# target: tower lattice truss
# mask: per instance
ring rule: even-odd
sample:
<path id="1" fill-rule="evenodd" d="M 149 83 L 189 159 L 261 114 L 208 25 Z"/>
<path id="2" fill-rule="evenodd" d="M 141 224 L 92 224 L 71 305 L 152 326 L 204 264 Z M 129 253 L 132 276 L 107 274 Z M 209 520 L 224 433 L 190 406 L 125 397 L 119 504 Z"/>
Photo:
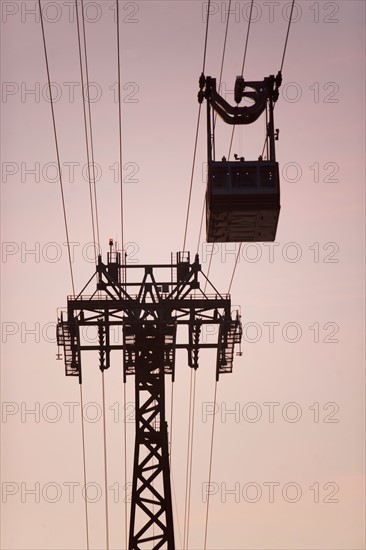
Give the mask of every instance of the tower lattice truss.
<path id="1" fill-rule="evenodd" d="M 165 375 L 171 375 L 174 382 L 176 349 L 187 349 L 189 368 L 198 369 L 200 350 L 213 348 L 217 349 L 216 370 L 216 380 L 222 374 L 232 372 L 235 344 L 240 344 L 242 331 L 239 313 L 232 311 L 230 296 L 218 293 L 202 272 L 198 256 L 191 264 L 189 253 L 177 253 L 170 264 L 154 265 L 127 264 L 121 260 L 121 253 L 111 248 L 105 265 L 99 256 L 96 272 L 78 296 L 68 296 L 66 312 L 62 311 L 57 324 L 57 343 L 63 350 L 66 376 L 76 376 L 82 383 L 81 351 L 98 351 L 100 368 L 103 372 L 111 366 L 111 356 L 123 356 L 123 380 L 129 375 L 135 376 L 135 399 L 136 403 L 135 442 L 130 525 L 129 550 L 166 548 L 175 550 L 168 448 L 168 428 L 165 416 Z M 217 325 L 217 342 L 205 342 L 203 325 Z M 83 336 L 84 327 L 93 327 L 97 335 L 96 342 L 90 343 Z M 110 333 L 116 327 L 122 327 L 123 337 L 122 342 L 115 342 Z M 97 284 L 93 294 L 84 294 L 96 276 Z M 201 289 L 200 278 L 204 278 L 204 286 L 210 288 L 209 294 Z M 189 329 L 180 330 L 184 326 Z"/>

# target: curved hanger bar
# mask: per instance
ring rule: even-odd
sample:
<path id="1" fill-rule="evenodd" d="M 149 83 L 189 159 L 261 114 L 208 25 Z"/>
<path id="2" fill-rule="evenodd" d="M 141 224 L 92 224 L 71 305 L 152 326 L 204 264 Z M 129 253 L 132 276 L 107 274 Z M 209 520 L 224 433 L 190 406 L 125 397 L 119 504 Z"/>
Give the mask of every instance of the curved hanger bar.
<path id="1" fill-rule="evenodd" d="M 239 107 L 239 105 L 232 106 L 216 91 L 216 78 L 207 77 L 205 80 L 205 96 L 215 110 L 225 122 L 232 125 L 243 124 L 249 124 L 255 122 L 266 109 L 267 100 L 271 97 L 275 102 L 279 93 L 274 87 L 276 78 L 272 75 L 261 81 L 250 81 L 246 82 L 240 77 L 237 78 L 235 89 L 235 96 L 240 102 L 243 97 L 249 98 L 254 101 L 253 105 Z"/>

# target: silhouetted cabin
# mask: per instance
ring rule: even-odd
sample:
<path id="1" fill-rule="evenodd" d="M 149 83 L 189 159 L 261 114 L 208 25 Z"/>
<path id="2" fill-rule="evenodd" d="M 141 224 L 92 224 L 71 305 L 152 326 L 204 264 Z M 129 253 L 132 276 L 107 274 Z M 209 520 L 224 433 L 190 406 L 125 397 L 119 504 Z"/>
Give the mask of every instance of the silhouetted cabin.
<path id="1" fill-rule="evenodd" d="M 274 241 L 279 217 L 280 207 L 279 169 L 277 162 L 264 160 L 252 161 L 245 161 L 241 159 L 237 161 L 209 161 L 208 166 L 208 182 L 206 199 L 207 242 L 247 242 Z"/>

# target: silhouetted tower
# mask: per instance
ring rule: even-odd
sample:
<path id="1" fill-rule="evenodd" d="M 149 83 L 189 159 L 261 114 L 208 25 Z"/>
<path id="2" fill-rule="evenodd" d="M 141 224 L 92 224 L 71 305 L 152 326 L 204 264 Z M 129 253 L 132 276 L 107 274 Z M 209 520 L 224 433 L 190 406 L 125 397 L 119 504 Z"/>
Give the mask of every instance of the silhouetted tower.
<path id="1" fill-rule="evenodd" d="M 63 346 L 66 376 L 76 376 L 82 382 L 81 351 L 98 351 L 100 370 L 110 368 L 112 352 L 123 353 L 123 381 L 129 374 L 135 377 L 136 418 L 135 423 L 136 436 L 135 441 L 129 543 L 129 550 L 175 548 L 170 478 L 168 439 L 168 428 L 165 415 L 165 375 L 171 375 L 174 382 L 176 349 L 186 349 L 188 353 L 188 366 L 198 369 L 200 349 L 217 348 L 216 375 L 232 372 L 234 348 L 241 340 L 241 323 L 238 313 L 232 314 L 230 296 L 219 294 L 201 271 L 198 254 L 192 264 L 188 252 L 180 252 L 167 264 L 150 265 L 126 264 L 124 259 L 110 241 L 111 248 L 105 265 L 99 256 L 96 272 L 78 296 L 68 296 L 67 314 L 62 314 L 57 326 L 58 346 Z M 94 345 L 82 341 L 81 328 L 85 326 L 97 327 L 99 342 Z M 218 326 L 218 341 L 214 343 L 203 342 L 202 327 L 208 324 Z M 113 326 L 123 326 L 123 343 L 112 342 L 110 331 Z M 180 326 L 188 326 L 187 341 L 177 341 L 177 332 Z M 200 287 L 200 275 L 210 284 L 212 292 L 206 295 Z M 83 294 L 95 275 L 97 279 L 96 289 L 92 295 Z"/>

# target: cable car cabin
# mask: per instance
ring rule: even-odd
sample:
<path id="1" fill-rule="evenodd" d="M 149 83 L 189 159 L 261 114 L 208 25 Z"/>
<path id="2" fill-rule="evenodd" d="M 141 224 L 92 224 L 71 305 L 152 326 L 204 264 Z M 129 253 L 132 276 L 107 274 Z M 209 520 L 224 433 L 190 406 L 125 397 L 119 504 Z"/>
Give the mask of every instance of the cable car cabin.
<path id="1" fill-rule="evenodd" d="M 279 130 L 274 128 L 274 104 L 279 96 L 279 90 L 282 80 L 281 71 L 276 76 L 272 75 L 260 81 L 246 81 L 241 75 L 236 78 L 234 91 L 235 105 L 231 105 L 217 92 L 216 79 L 202 74 L 199 80 L 198 102 L 202 103 L 203 99 L 207 99 L 207 140 L 208 180 L 206 196 L 206 229 L 208 242 L 258 242 L 275 240 L 280 208 L 279 170 L 275 153 L 275 143 L 278 139 Z M 221 161 L 215 161 L 215 139 L 216 127 L 214 115 L 218 114 L 225 123 L 232 125 L 247 125 L 256 122 L 263 113 L 266 113 L 266 136 L 267 160 L 263 160 L 261 155 L 257 161 L 248 161 L 235 155 L 235 161 L 227 161 L 224 156 Z M 243 98 L 247 99 L 251 105 L 238 106 Z"/>
<path id="2" fill-rule="evenodd" d="M 223 161 L 209 161 L 208 166 L 208 184 L 206 196 L 206 216 L 207 242 L 233 242 L 274 241 L 279 217 L 280 205 L 279 170 L 277 162 L 264 160 L 252 161 L 227 161 L 223 158 Z"/>

